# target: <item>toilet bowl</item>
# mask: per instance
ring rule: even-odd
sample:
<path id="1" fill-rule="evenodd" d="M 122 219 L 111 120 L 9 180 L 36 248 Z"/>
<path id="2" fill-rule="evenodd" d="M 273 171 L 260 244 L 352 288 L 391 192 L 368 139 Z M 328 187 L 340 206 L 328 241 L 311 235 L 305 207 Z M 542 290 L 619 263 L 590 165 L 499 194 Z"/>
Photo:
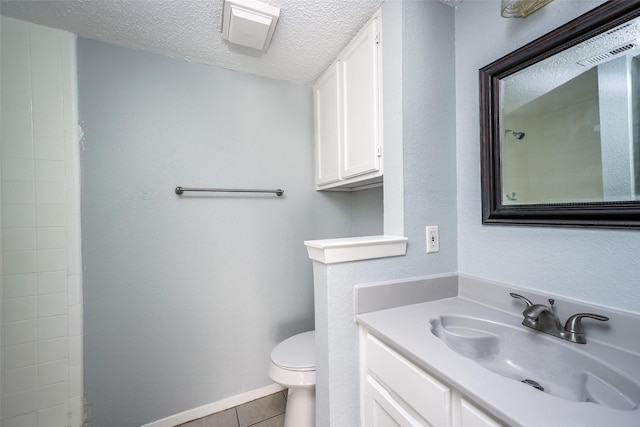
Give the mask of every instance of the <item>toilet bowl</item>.
<path id="1" fill-rule="evenodd" d="M 288 394 L 285 415 L 284 427 L 315 427 L 315 386 L 316 382 L 315 359 L 315 331 L 310 331 L 290 337 L 278 344 L 271 353 L 271 364 L 269 370 L 269 376 L 276 382 L 283 386 L 288 388 Z"/>

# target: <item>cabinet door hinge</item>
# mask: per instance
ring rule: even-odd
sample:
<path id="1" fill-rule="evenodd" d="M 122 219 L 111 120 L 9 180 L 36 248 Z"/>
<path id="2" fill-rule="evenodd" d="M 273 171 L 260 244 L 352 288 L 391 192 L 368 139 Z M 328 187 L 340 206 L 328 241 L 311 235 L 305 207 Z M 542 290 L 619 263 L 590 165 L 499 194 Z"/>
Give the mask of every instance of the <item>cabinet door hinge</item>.
<path id="1" fill-rule="evenodd" d="M 375 37 L 375 44 L 379 44 L 380 42 L 380 33 L 378 32 L 376 32 Z"/>
<path id="2" fill-rule="evenodd" d="M 379 144 L 376 149 L 376 153 L 377 157 L 381 157 L 382 153 L 381 147 Z"/>

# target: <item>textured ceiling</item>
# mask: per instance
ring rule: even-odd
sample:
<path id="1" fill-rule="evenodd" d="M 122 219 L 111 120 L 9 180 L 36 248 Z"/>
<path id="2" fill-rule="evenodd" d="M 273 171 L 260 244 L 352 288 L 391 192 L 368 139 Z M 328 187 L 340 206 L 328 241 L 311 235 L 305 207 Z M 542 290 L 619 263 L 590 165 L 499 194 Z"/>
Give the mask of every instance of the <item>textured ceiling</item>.
<path id="1" fill-rule="evenodd" d="M 269 50 L 265 53 L 229 44 L 220 37 L 222 0 L 1 0 L 0 11 L 3 15 L 71 32 L 79 36 L 135 49 L 149 51 L 194 62 L 209 64 L 277 79 L 309 84 L 315 81 L 348 42 L 381 5 L 384 0 L 265 0 L 270 4 L 281 8 L 281 14 Z"/>

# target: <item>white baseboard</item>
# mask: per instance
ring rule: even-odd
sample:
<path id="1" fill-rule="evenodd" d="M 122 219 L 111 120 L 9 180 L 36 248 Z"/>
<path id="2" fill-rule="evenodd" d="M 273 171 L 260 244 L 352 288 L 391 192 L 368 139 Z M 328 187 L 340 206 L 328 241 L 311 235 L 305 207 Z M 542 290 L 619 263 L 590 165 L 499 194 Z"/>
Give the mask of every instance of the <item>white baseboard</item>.
<path id="1" fill-rule="evenodd" d="M 282 386 L 276 383 L 221 400 L 179 413 L 141 426 L 142 427 L 171 427 L 213 414 L 269 395 L 286 389 Z"/>

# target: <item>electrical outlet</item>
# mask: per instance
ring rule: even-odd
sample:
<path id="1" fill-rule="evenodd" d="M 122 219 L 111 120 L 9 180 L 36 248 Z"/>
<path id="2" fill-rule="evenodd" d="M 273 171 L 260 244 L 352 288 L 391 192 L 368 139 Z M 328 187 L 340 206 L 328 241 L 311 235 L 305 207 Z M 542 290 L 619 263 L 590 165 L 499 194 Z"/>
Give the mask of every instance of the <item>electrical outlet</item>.
<path id="1" fill-rule="evenodd" d="M 426 252 L 429 253 L 439 252 L 439 233 L 438 226 L 426 226 Z"/>

